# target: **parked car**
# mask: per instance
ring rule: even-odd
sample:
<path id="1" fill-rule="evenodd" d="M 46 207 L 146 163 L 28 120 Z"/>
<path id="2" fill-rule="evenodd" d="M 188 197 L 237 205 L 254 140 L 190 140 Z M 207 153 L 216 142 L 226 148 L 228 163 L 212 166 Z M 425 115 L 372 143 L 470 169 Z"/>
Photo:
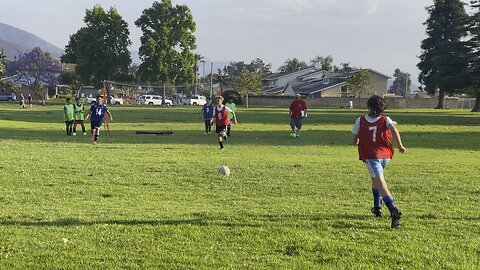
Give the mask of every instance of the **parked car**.
<path id="1" fill-rule="evenodd" d="M 12 93 L 0 93 L 0 101 L 6 101 L 11 102 L 16 101 L 16 95 Z"/>
<path id="2" fill-rule="evenodd" d="M 162 104 L 162 96 L 156 95 L 143 95 L 139 97 L 137 101 L 139 104 L 153 106 L 161 106 Z M 165 100 L 165 105 L 168 106 L 172 106 L 173 104 L 172 100 L 167 98 Z"/>
<path id="3" fill-rule="evenodd" d="M 198 105 L 202 106 L 207 103 L 206 97 L 204 96 L 198 95 L 194 95 L 189 98 L 184 100 L 183 104 L 186 105 Z"/>
<path id="4" fill-rule="evenodd" d="M 110 96 L 110 104 L 115 105 L 123 105 L 124 103 L 123 99 L 121 98 L 116 98 L 112 96 Z M 92 104 L 96 101 L 96 97 L 89 97 L 88 99 L 87 97 L 86 103 L 91 104 Z M 100 97 L 103 98 L 103 97 L 104 96 Z"/>

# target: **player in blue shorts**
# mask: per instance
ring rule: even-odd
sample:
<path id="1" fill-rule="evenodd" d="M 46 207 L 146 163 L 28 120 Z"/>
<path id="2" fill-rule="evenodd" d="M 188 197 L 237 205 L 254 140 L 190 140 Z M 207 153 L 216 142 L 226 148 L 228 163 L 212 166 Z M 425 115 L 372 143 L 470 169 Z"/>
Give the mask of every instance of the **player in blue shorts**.
<path id="1" fill-rule="evenodd" d="M 105 104 L 103 104 L 103 100 L 99 95 L 98 97 L 97 95 L 95 104 L 92 105 L 89 112 L 85 118 L 85 121 L 87 121 L 91 115 L 91 136 L 92 136 L 94 140 L 93 144 L 97 144 L 98 139 L 99 135 L 99 131 L 101 127 L 104 120 L 105 113 L 109 114 L 110 120 L 111 121 L 113 121 L 113 118 L 110 112 Z"/>

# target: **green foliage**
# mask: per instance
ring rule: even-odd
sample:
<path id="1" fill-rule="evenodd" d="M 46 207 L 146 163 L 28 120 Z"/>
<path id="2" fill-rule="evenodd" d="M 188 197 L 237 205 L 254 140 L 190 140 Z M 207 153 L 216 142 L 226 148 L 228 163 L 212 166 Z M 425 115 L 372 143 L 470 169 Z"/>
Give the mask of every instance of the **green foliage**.
<path id="1" fill-rule="evenodd" d="M 245 70 L 242 71 L 238 77 L 236 77 L 233 83 L 234 89 L 238 92 L 243 96 L 247 96 L 252 93 L 254 94 L 258 94 L 261 92 L 261 88 L 262 84 L 260 75 L 254 72 L 249 71 L 245 69 Z"/>
<path id="2" fill-rule="evenodd" d="M 255 58 L 248 64 L 242 61 L 238 62 L 230 62 L 230 64 L 222 69 L 218 69 L 216 73 L 213 74 L 213 81 L 216 83 L 220 83 L 222 87 L 233 87 L 234 82 L 237 77 L 239 77 L 243 70 L 246 70 L 253 73 L 257 73 L 261 78 L 271 74 L 271 64 L 266 64 L 263 60 L 259 58 Z M 208 76 L 206 81 L 210 81 L 210 76 Z"/>
<path id="3" fill-rule="evenodd" d="M 224 96 L 225 102 L 225 103 L 229 101 L 231 99 L 233 99 L 233 102 L 237 105 L 242 105 L 242 95 L 238 92 L 234 90 L 228 90 L 223 92 L 222 93 L 223 98 Z"/>
<path id="4" fill-rule="evenodd" d="M 306 68 L 309 66 L 303 61 L 301 61 L 296 58 L 291 58 L 293 59 L 287 59 L 284 63 L 279 69 L 280 72 L 289 72 L 298 71 Z"/>
<path id="5" fill-rule="evenodd" d="M 433 5 L 426 9 L 430 15 L 425 24 L 427 37 L 423 40 L 421 45 L 422 53 L 420 56 L 420 61 L 417 65 L 421 72 L 419 76 L 419 81 L 425 85 L 425 90 L 432 94 L 438 90 L 440 91 L 438 108 L 444 108 L 443 104 L 445 93 L 452 93 L 456 90 L 464 88 L 468 86 L 468 62 L 469 50 L 467 43 L 464 39 L 467 35 L 467 28 L 468 16 L 464 8 L 464 3 L 458 0 L 435 0 Z"/>
<path id="6" fill-rule="evenodd" d="M 375 86 L 371 78 L 370 73 L 368 69 L 360 69 L 347 79 L 346 92 L 345 94 L 350 97 L 351 95 L 360 97 L 361 96 L 372 94 L 375 92 Z"/>
<path id="7" fill-rule="evenodd" d="M 196 47 L 194 33 L 197 28 L 190 10 L 186 5 L 180 5 L 172 6 L 171 0 L 163 0 L 160 2 L 154 2 L 151 8 L 145 9 L 135 23 L 142 30 L 141 43 L 139 54 L 142 61 L 138 71 L 141 80 L 150 82 L 156 84 L 170 83 L 175 84 L 193 83 L 195 78 L 194 66 L 196 61 L 193 51 Z"/>
<path id="8" fill-rule="evenodd" d="M 86 25 L 70 36 L 70 40 L 65 49 L 65 53 L 61 58 L 63 62 L 76 63 L 76 72 L 79 76 L 81 83 L 85 85 L 92 85 L 98 88 L 102 87 L 104 80 L 109 80 L 122 79 L 128 73 L 128 69 L 131 62 L 130 52 L 128 48 L 131 44 L 129 37 L 128 25 L 115 8 L 111 6 L 107 13 L 101 6 L 97 5 L 91 9 L 87 9 L 84 21 Z"/>
<path id="9" fill-rule="evenodd" d="M 82 84 L 78 75 L 76 72 L 68 71 L 62 71 L 62 73 L 60 75 L 60 83 L 64 85 L 70 85 L 70 86 L 75 93 L 80 90 L 80 89 L 82 86 Z"/>
<path id="10" fill-rule="evenodd" d="M 390 92 L 394 93 L 399 96 L 405 96 L 405 94 L 409 92 L 412 83 L 410 78 L 410 74 L 405 72 L 402 72 L 398 67 L 394 72 L 393 76 L 395 79 L 390 89 Z"/>
<path id="11" fill-rule="evenodd" d="M 334 68 L 333 63 L 333 58 L 330 54 L 326 57 L 318 56 L 311 60 L 310 63 L 313 65 L 320 64 L 322 69 L 322 70 L 329 71 L 333 71 Z"/>
<path id="12" fill-rule="evenodd" d="M 471 38 L 468 43 L 470 47 L 470 63 L 469 68 L 470 74 L 470 80 L 471 84 L 469 88 L 469 92 L 475 95 L 476 99 L 475 107 L 471 110 L 479 113 L 480 109 L 480 0 L 472 0 L 471 3 L 471 7 L 474 11 L 470 18 L 470 26 L 469 30 L 470 32 Z"/>
<path id="13" fill-rule="evenodd" d="M 386 113 L 397 122 L 408 151 L 405 155 L 396 155 L 385 171 L 386 180 L 399 208 L 403 211 L 402 227 L 396 230 L 389 229 L 390 218 L 376 218 L 371 215 L 371 181 L 363 163 L 357 160 L 357 149 L 349 144 L 353 122 L 363 111 L 309 109 L 300 140 L 290 138 L 288 108 L 238 108 L 241 123 L 233 127 L 232 136 L 226 143 L 224 158 L 212 158 L 218 146 L 214 137 L 204 135 L 198 107 L 157 108 L 135 107 L 110 107 L 115 120 L 110 125 L 112 136 L 101 134 L 98 145 L 92 145 L 89 136 L 64 136 L 61 104 L 18 111 L 18 105 L 0 104 L 0 129 L 2 161 L 2 210 L 0 214 L 0 269 L 476 269 L 480 266 L 478 229 L 480 225 L 478 172 L 479 134 L 478 115 L 462 110 L 390 110 Z M 133 136 L 136 130 L 174 130 L 174 136 Z M 217 173 L 219 166 L 228 166 L 232 173 L 227 178 Z"/>
<path id="14" fill-rule="evenodd" d="M 16 89 L 13 89 L 16 85 L 5 81 L 1 79 L 7 76 L 7 67 L 8 61 L 3 49 L 0 49 L 0 91 L 12 91 Z"/>
<path id="15" fill-rule="evenodd" d="M 5 76 L 7 72 L 7 69 L 6 69 L 8 61 L 3 49 L 0 49 L 0 78 L 6 77 Z"/>

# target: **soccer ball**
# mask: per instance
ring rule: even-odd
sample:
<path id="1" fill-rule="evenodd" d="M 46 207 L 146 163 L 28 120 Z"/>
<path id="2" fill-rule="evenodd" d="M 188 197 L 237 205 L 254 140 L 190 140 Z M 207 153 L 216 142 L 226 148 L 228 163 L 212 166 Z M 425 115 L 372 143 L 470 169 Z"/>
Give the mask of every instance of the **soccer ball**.
<path id="1" fill-rule="evenodd" d="M 218 173 L 228 176 L 230 174 L 230 170 L 227 166 L 223 166 L 219 168 Z"/>
<path id="2" fill-rule="evenodd" d="M 290 133 L 290 137 L 292 138 L 296 138 L 297 137 L 296 133 Z"/>

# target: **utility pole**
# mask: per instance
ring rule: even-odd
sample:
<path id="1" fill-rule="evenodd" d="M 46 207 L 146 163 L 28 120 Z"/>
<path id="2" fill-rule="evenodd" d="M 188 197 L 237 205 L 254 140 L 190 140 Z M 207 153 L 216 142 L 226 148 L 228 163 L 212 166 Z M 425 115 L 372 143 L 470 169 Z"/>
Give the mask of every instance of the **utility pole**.
<path id="1" fill-rule="evenodd" d="M 211 62 L 211 66 L 210 79 L 210 99 L 212 98 L 213 94 L 213 62 Z"/>

